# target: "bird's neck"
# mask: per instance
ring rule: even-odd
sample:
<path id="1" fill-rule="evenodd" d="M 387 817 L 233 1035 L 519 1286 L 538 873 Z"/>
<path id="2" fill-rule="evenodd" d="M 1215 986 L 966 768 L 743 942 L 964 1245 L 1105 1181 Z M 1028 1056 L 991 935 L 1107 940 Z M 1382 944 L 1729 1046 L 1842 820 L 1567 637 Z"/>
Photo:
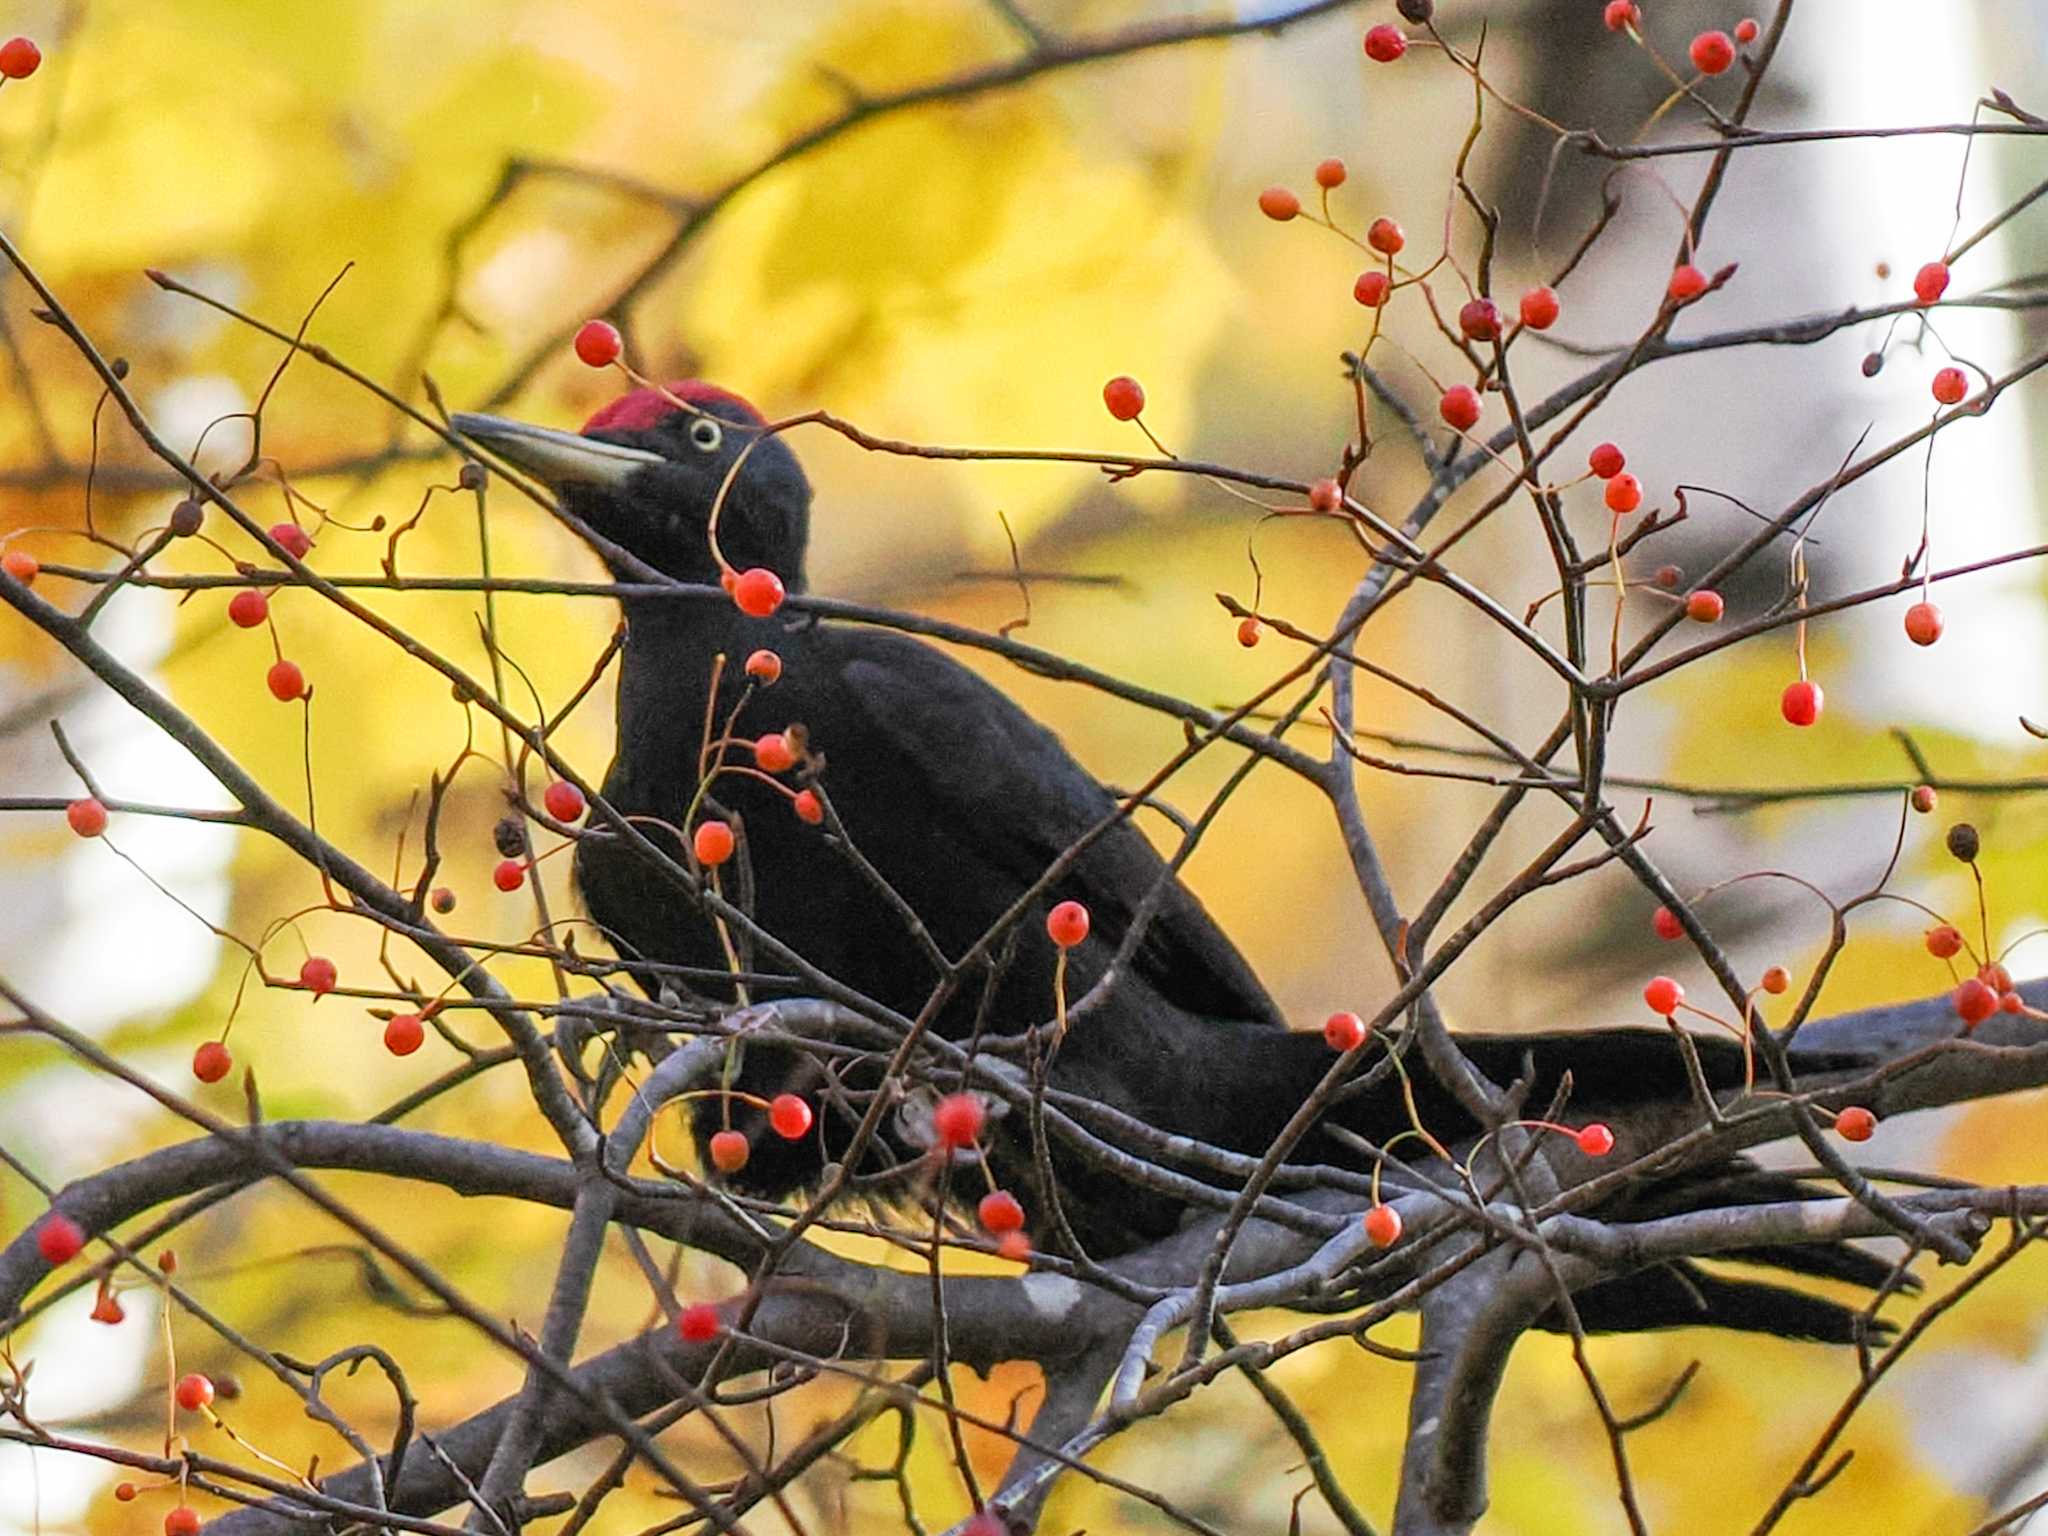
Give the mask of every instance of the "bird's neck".
<path id="1" fill-rule="evenodd" d="M 637 780 L 653 775 L 678 784 L 694 784 L 697 755 L 719 654 L 727 656 L 719 689 L 722 700 L 737 696 L 736 678 L 747 652 L 736 652 L 738 615 L 723 594 L 701 598 L 636 599 L 625 602 L 626 631 L 617 696 L 618 759 Z"/>

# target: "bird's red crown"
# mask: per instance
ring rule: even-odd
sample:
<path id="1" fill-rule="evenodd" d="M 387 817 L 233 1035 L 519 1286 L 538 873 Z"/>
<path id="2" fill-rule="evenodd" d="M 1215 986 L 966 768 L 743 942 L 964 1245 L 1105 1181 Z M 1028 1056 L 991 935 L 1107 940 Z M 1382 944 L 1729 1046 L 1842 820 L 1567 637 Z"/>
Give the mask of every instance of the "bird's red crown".
<path id="1" fill-rule="evenodd" d="M 671 399 L 651 387 L 634 390 L 604 406 L 588 419 L 581 430 L 586 434 L 598 430 L 638 431 L 650 428 L 678 409 Z M 765 424 L 765 419 L 751 403 L 735 393 L 700 380 L 678 380 L 667 386 L 669 395 L 693 405 L 708 405 L 715 402 L 738 406 L 755 421 Z"/>

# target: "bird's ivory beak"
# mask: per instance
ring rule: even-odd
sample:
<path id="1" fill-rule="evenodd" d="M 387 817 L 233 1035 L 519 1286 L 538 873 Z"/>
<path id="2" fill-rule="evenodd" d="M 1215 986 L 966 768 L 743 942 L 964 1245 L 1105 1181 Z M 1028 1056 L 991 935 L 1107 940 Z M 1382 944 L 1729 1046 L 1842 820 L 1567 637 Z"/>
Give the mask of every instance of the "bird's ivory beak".
<path id="1" fill-rule="evenodd" d="M 453 429 L 466 439 L 555 488 L 570 484 L 586 484 L 618 489 L 641 469 L 666 462 L 659 454 L 487 414 L 456 413 L 450 418 Z"/>

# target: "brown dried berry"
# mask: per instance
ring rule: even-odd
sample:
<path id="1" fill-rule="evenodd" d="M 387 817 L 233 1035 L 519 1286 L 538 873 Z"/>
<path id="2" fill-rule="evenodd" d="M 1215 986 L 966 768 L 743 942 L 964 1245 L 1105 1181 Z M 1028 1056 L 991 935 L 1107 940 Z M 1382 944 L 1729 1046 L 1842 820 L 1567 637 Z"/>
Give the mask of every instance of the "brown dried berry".
<path id="1" fill-rule="evenodd" d="M 482 491 L 486 483 L 487 473 L 483 465 L 471 459 L 462 465 L 458 477 L 458 484 L 462 490 L 470 492 Z"/>
<path id="2" fill-rule="evenodd" d="M 1980 840 L 1978 832 L 1972 824 L 1959 822 L 1950 827 L 1946 835 L 1946 845 L 1951 854 L 1965 863 L 1975 862 L 1980 850 Z"/>
<path id="3" fill-rule="evenodd" d="M 501 857 L 509 859 L 517 857 L 525 851 L 526 842 L 524 828 L 517 818 L 508 816 L 495 823 L 493 831 L 494 847 Z"/>
<path id="4" fill-rule="evenodd" d="M 1434 0 L 1397 0 L 1396 7 L 1398 13 L 1408 22 L 1419 25 L 1427 24 L 1432 20 L 1434 11 Z"/>
<path id="5" fill-rule="evenodd" d="M 196 499 L 188 497 L 176 503 L 169 514 L 168 527 L 171 534 L 177 537 L 191 537 L 198 533 L 204 521 L 204 509 Z"/>

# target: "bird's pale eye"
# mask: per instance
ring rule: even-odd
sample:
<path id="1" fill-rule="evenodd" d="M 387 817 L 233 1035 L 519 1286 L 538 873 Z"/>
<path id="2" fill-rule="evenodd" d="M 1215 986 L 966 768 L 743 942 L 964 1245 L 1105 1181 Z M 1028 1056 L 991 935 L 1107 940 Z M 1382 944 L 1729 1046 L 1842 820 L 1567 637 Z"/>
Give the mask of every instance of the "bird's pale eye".
<path id="1" fill-rule="evenodd" d="M 721 426 L 715 421 L 707 417 L 698 417 L 689 428 L 690 441 L 703 452 L 714 452 L 721 446 L 723 433 Z"/>

